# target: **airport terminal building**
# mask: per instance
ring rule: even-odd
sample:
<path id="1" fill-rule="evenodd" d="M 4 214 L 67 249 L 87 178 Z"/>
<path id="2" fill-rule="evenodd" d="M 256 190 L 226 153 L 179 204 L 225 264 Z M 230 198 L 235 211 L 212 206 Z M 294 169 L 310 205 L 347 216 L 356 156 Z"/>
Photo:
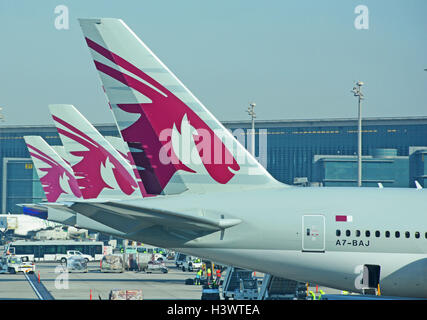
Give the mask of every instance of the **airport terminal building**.
<path id="1" fill-rule="evenodd" d="M 256 156 L 259 160 L 276 179 L 287 184 L 301 184 L 307 186 L 356 186 L 357 174 L 357 119 L 315 119 L 313 120 L 273 120 L 256 122 L 255 143 Z M 367 118 L 363 120 L 362 139 L 363 166 L 362 175 L 363 186 L 377 187 L 380 182 L 385 187 L 415 187 L 414 183 L 415 179 L 424 187 L 427 176 L 427 169 L 424 165 L 424 156 L 427 152 L 427 117 L 406 117 L 402 118 Z M 55 127 L 51 126 L 0 126 L 0 191 L 1 195 L 0 204 L 2 213 L 18 213 L 22 210 L 15 204 L 39 202 L 44 199 L 44 194 L 24 141 L 23 135 L 41 135 L 50 145 L 59 145 L 61 142 Z M 247 148 L 251 142 L 251 121 L 222 122 Z M 119 136 L 115 125 L 108 124 L 95 126 L 104 136 Z"/>

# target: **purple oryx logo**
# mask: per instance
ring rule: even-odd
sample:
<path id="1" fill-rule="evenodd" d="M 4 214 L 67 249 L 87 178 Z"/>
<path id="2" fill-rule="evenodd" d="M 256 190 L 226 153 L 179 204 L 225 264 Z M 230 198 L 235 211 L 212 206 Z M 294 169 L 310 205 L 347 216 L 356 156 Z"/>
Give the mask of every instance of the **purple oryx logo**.
<path id="1" fill-rule="evenodd" d="M 104 188 L 113 189 L 116 182 L 122 192 L 127 195 L 131 195 L 138 187 L 138 185 L 134 178 L 126 169 L 122 164 L 120 160 L 116 159 L 113 155 L 97 142 L 75 127 L 56 116 L 53 115 L 53 119 L 67 130 L 57 127 L 58 133 L 76 142 L 84 147 L 81 151 L 70 151 L 71 155 L 82 158 L 83 159 L 72 167 L 83 195 L 84 199 L 90 199 L 97 198 Z M 113 176 L 108 176 L 112 172 Z"/>
<path id="2" fill-rule="evenodd" d="M 140 174 L 145 185 L 148 181 L 151 186 L 157 185 L 155 192 L 160 192 L 166 187 L 174 173 L 180 170 L 195 173 L 192 169 L 185 165 L 178 157 L 173 148 L 170 151 L 170 163 L 165 163 L 158 158 L 162 147 L 170 143 L 170 138 L 166 140 L 159 139 L 164 130 L 176 130 L 180 135 L 182 130 L 182 123 L 185 122 L 192 126 L 195 130 L 191 137 L 196 145 L 198 153 L 204 167 L 211 178 L 218 183 L 225 184 L 231 180 L 240 167 L 233 155 L 211 128 L 196 112 L 165 87 L 138 68 L 126 60 L 91 40 L 86 38 L 87 43 L 89 47 L 127 72 L 125 73 L 95 60 L 95 66 L 101 72 L 131 88 L 150 99 L 148 103 L 120 103 L 116 106 L 125 112 L 139 115 L 138 119 L 131 125 L 121 131 L 123 138 L 130 143 L 140 143 L 143 149 L 146 163 L 145 170 Z"/>
<path id="3" fill-rule="evenodd" d="M 43 177 L 40 173 L 40 180 L 47 199 L 50 202 L 56 202 L 62 193 L 67 194 L 73 193 L 72 194 L 79 199 L 82 195 L 76 180 L 72 173 L 71 173 L 51 157 L 37 148 L 27 143 L 30 155 L 34 158 L 43 162 L 47 166 L 43 167 L 38 166 L 37 170 L 44 174 Z"/>

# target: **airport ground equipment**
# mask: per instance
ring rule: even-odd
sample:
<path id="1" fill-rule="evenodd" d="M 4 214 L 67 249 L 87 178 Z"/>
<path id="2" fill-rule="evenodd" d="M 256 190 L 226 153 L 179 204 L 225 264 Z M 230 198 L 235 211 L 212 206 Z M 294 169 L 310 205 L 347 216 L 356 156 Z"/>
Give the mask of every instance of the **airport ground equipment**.
<path id="1" fill-rule="evenodd" d="M 168 269 L 165 264 L 165 263 L 161 261 L 154 260 L 148 262 L 147 266 L 144 271 L 147 273 L 159 272 L 164 273 L 168 273 Z"/>
<path id="2" fill-rule="evenodd" d="M 163 259 L 159 259 L 157 253 L 123 253 L 124 266 L 125 270 L 134 271 L 147 271 L 148 269 L 155 270 L 157 267 L 157 265 L 161 266 L 163 262 Z M 159 267 L 159 269 L 165 269 L 163 268 Z M 153 267 L 153 262 L 155 262 Z"/>
<path id="3" fill-rule="evenodd" d="M 186 258 L 183 262 L 181 266 L 182 271 L 189 271 L 191 272 L 196 271 L 202 268 L 202 260 L 199 258 L 192 256 L 186 256 Z"/>
<path id="4" fill-rule="evenodd" d="M 222 285 L 222 293 L 225 300 L 231 299 L 238 300 L 256 300 L 259 294 L 258 289 L 257 281 L 253 278 L 252 274 L 253 272 L 249 270 L 235 267 L 228 267 L 227 269 L 225 278 Z"/>
<path id="5" fill-rule="evenodd" d="M 165 253 L 165 249 L 153 247 L 141 246 L 134 247 L 130 246 L 129 246 L 125 248 L 125 253 L 132 254 L 142 254 L 149 255 L 151 260 L 152 259 L 160 261 L 164 261 L 166 258 Z"/>
<path id="6" fill-rule="evenodd" d="M 140 270 L 144 268 L 144 266 L 140 266 L 138 262 L 139 262 L 139 255 L 143 255 L 143 256 L 147 255 L 152 256 L 148 254 L 124 253 L 123 255 L 124 259 L 124 263 L 125 269 L 131 271 L 135 271 Z"/>
<path id="7" fill-rule="evenodd" d="M 15 274 L 19 272 L 28 273 L 34 273 L 35 271 L 35 266 L 34 262 L 29 261 L 29 259 L 24 257 L 22 258 L 18 257 L 14 255 L 3 255 L 0 260 L 0 273 L 8 273 Z"/>
<path id="8" fill-rule="evenodd" d="M 98 261 L 103 257 L 104 245 L 102 241 L 86 241 L 64 240 L 53 240 L 31 241 L 18 240 L 10 243 L 6 246 L 5 251 L 14 252 L 16 256 L 20 257 L 27 256 L 32 261 L 60 261 L 62 257 L 66 257 L 67 251 L 78 251 L 91 257 L 89 261 Z"/>
<path id="9" fill-rule="evenodd" d="M 261 289 L 258 296 L 258 300 L 289 300 L 306 299 L 306 286 L 304 283 L 288 279 L 273 276 L 267 273 L 264 277 L 262 284 Z"/>
<path id="10" fill-rule="evenodd" d="M 220 294 L 219 287 L 216 285 L 204 285 L 202 291 L 201 301 L 202 300 L 220 300 Z"/>
<path id="11" fill-rule="evenodd" d="M 154 260 L 156 258 L 155 254 L 147 253 L 139 253 L 137 256 L 137 258 L 138 270 L 143 271 L 147 269 L 148 267 L 149 262 Z"/>
<path id="12" fill-rule="evenodd" d="M 181 253 L 177 252 L 175 255 L 175 265 L 179 268 L 181 267 L 187 256 L 186 254 Z"/>
<path id="13" fill-rule="evenodd" d="M 56 256 L 55 260 L 57 261 L 61 261 L 61 263 L 65 263 L 71 258 L 76 256 L 78 257 L 86 260 L 86 263 L 90 261 L 94 261 L 94 259 L 92 256 L 85 254 L 81 253 L 80 251 L 72 250 L 68 250 L 65 255 L 63 254 L 56 254 Z"/>
<path id="14" fill-rule="evenodd" d="M 66 261 L 66 267 L 68 272 L 81 272 L 86 273 L 88 272 L 87 259 L 83 257 L 76 255 L 72 256 L 70 256 Z"/>
<path id="15" fill-rule="evenodd" d="M 124 272 L 124 262 L 123 255 L 119 254 L 110 254 L 108 255 L 104 255 L 100 263 L 100 268 L 101 272 L 117 272 L 121 273 Z"/>
<path id="16" fill-rule="evenodd" d="M 166 256 L 166 259 L 169 260 L 174 260 L 175 258 L 175 252 L 173 251 L 169 251 Z"/>
<path id="17" fill-rule="evenodd" d="M 123 256 L 124 263 L 124 267 L 126 270 L 135 271 L 143 271 L 147 268 L 148 262 L 150 262 L 153 258 L 153 254 L 151 253 L 124 253 Z"/>
<path id="18" fill-rule="evenodd" d="M 143 297 L 142 290 L 138 289 L 134 290 L 114 289 L 110 291 L 109 296 L 109 300 L 143 300 Z"/>

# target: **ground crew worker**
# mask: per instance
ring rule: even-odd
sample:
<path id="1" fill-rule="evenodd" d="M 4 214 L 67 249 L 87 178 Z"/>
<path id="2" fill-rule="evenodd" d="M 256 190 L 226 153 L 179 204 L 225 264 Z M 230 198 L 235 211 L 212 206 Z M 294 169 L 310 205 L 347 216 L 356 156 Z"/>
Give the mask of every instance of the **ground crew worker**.
<path id="1" fill-rule="evenodd" d="M 326 293 L 324 291 L 320 289 L 320 291 L 319 289 L 320 295 L 318 296 L 318 300 L 321 300 L 322 295 Z"/>
<path id="2" fill-rule="evenodd" d="M 210 284 L 210 280 L 212 275 L 211 270 L 209 267 L 207 270 L 207 276 L 208 286 Z"/>
<path id="3" fill-rule="evenodd" d="M 221 272 L 220 269 L 216 269 L 216 279 L 217 277 L 216 282 L 219 284 L 221 276 Z"/>
<path id="4" fill-rule="evenodd" d="M 196 285 L 200 285 L 201 283 L 200 281 L 202 273 L 202 272 L 201 268 L 196 274 Z"/>
<path id="5" fill-rule="evenodd" d="M 311 294 L 312 300 L 316 300 L 316 297 L 313 291 L 310 290 L 309 292 L 310 296 Z"/>

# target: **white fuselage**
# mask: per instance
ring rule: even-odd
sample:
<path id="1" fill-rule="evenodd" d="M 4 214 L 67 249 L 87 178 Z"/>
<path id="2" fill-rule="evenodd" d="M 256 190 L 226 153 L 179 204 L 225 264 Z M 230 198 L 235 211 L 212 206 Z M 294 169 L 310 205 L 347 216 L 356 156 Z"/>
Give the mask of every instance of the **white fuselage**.
<path id="1" fill-rule="evenodd" d="M 243 220 L 241 224 L 225 230 L 223 237 L 217 232 L 197 237 L 180 245 L 168 240 L 167 233 L 152 234 L 141 232 L 137 237 L 145 242 L 159 245 L 226 264 L 238 266 L 278 276 L 356 292 L 361 291 L 360 284 L 364 264 L 379 265 L 381 268 L 380 282 L 382 294 L 389 295 L 415 297 L 427 297 L 427 219 L 424 214 L 427 210 L 427 196 L 422 190 L 408 189 L 338 188 L 278 188 L 271 189 L 199 195 L 168 196 L 161 199 L 144 199 L 162 208 L 188 211 L 192 208 L 203 208 L 203 215 L 215 218 L 220 214 L 224 214 L 226 218 L 237 218 Z M 348 222 L 336 221 L 336 215 L 347 215 L 353 218 Z M 319 219 L 320 223 L 316 225 L 316 221 L 311 219 Z M 310 229 L 310 235 L 305 234 Z M 336 230 L 340 230 L 339 237 Z"/>

